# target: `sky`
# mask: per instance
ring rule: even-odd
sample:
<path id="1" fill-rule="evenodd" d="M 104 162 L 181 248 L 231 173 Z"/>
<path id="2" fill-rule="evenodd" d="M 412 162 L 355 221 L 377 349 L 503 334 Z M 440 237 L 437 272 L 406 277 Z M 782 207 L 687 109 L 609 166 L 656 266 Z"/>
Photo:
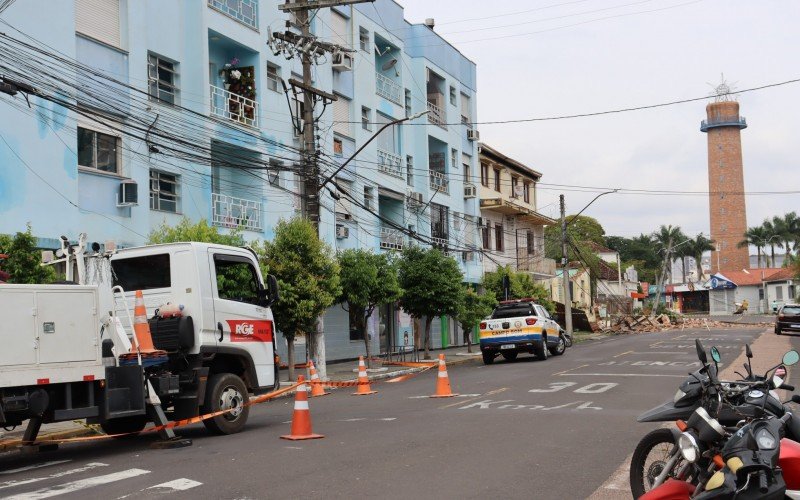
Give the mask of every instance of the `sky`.
<path id="1" fill-rule="evenodd" d="M 705 96 L 721 81 L 721 74 L 739 90 L 800 78 L 800 0 L 498 0 L 399 0 L 410 23 L 435 18 L 435 30 L 478 65 L 478 122 L 568 115 L 640 106 Z M 568 213 L 576 213 L 604 189 L 582 192 L 546 184 L 704 192 L 708 190 L 706 135 L 699 130 L 708 100 L 665 107 L 603 116 L 518 124 L 478 125 L 482 141 L 543 173 L 538 192 L 538 208 L 544 214 L 558 217 L 558 194 L 565 194 Z M 739 95 L 740 111 L 749 125 L 742 133 L 745 192 L 800 191 L 800 82 Z M 609 235 L 632 236 L 655 231 L 661 224 L 679 225 L 687 235 L 709 234 L 708 195 L 702 194 L 672 196 L 613 194 L 601 197 L 583 213 L 598 219 Z M 800 194 L 747 195 L 747 225 L 800 208 Z"/>

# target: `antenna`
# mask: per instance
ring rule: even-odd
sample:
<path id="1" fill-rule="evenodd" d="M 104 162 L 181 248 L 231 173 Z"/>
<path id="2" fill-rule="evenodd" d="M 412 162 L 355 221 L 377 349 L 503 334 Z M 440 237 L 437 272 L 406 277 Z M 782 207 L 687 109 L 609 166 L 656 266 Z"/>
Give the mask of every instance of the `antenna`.
<path id="1" fill-rule="evenodd" d="M 721 79 L 719 84 L 706 83 L 714 89 L 709 95 L 714 98 L 714 102 L 719 102 L 736 101 L 736 83 L 738 82 L 729 83 L 725 80 L 724 76 L 721 72 Z"/>

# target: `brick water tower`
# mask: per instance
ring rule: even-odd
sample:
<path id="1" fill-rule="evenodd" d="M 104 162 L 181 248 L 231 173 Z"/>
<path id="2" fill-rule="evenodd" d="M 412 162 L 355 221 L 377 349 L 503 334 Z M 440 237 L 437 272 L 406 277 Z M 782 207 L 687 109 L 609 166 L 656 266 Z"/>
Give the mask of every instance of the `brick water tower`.
<path id="1" fill-rule="evenodd" d="M 747 229 L 741 141 L 740 131 L 747 127 L 745 118 L 739 115 L 739 103 L 732 99 L 730 87 L 724 82 L 715 88 L 714 102 L 709 103 L 706 108 L 707 118 L 701 122 L 701 131 L 707 133 L 708 141 L 708 160 L 710 225 L 711 239 L 715 242 L 717 250 L 711 253 L 711 272 L 738 271 L 750 268 L 749 259 L 749 247 L 739 248 L 738 243 L 743 240 Z"/>

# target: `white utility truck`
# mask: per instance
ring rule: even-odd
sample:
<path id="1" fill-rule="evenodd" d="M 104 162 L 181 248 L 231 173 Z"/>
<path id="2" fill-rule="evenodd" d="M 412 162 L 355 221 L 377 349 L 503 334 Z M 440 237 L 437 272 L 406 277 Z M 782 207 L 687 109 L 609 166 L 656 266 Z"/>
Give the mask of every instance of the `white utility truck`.
<path id="1" fill-rule="evenodd" d="M 10 428 L 29 420 L 23 440 L 32 446 L 42 423 L 86 418 L 88 423 L 99 423 L 108 434 L 140 432 L 149 421 L 159 424 L 222 410 L 232 410 L 203 422 L 213 433 L 228 434 L 241 431 L 249 415 L 248 394 L 266 392 L 278 387 L 278 368 L 275 356 L 273 315 L 269 306 L 278 298 L 277 282 L 272 275 L 263 283 L 256 255 L 251 249 L 201 243 L 179 243 L 148 246 L 101 253 L 97 244 L 93 254 L 84 255 L 85 234 L 77 246 L 67 246 L 64 257 L 70 278 L 73 265 L 77 263 L 79 282 L 92 284 L 26 285 L 0 284 L 0 426 Z M 167 354 L 154 364 L 144 356 L 130 356 L 139 346 L 133 334 L 132 314 L 135 291 L 142 290 L 154 347 Z M 178 440 L 169 428 L 161 432 L 162 444 L 187 445 L 186 440 Z"/>

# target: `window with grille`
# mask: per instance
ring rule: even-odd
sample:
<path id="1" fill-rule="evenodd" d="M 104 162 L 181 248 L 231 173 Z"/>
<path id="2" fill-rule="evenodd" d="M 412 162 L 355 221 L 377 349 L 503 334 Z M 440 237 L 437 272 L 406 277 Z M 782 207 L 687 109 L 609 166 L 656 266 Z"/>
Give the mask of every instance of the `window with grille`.
<path id="1" fill-rule="evenodd" d="M 178 80 L 177 63 L 166 59 L 154 53 L 148 53 L 148 92 L 151 99 L 170 104 L 177 104 Z"/>
<path id="2" fill-rule="evenodd" d="M 177 213 L 179 212 L 179 176 L 169 173 L 163 172 L 156 170 L 150 170 L 150 209 L 153 210 Z"/>
<path id="3" fill-rule="evenodd" d="M 407 154 L 406 158 L 407 176 L 407 186 L 413 186 L 414 182 L 414 169 L 413 156 Z"/>
<path id="4" fill-rule="evenodd" d="M 368 30 L 363 27 L 359 29 L 359 43 L 361 51 L 370 52 L 370 34 Z"/>
<path id="5" fill-rule="evenodd" d="M 271 90 L 276 92 L 280 92 L 280 67 L 271 63 L 267 63 L 267 87 Z"/>
<path id="6" fill-rule="evenodd" d="M 432 203 L 430 204 L 431 210 L 431 236 L 435 238 L 444 239 L 448 239 L 449 231 L 448 223 L 449 213 L 448 215 L 449 209 L 447 206 Z"/>
<path id="7" fill-rule="evenodd" d="M 95 169 L 100 171 L 112 173 L 119 173 L 119 146 L 120 138 L 112 135 L 106 134 L 89 129 L 78 127 L 78 165 L 85 168 Z"/>

